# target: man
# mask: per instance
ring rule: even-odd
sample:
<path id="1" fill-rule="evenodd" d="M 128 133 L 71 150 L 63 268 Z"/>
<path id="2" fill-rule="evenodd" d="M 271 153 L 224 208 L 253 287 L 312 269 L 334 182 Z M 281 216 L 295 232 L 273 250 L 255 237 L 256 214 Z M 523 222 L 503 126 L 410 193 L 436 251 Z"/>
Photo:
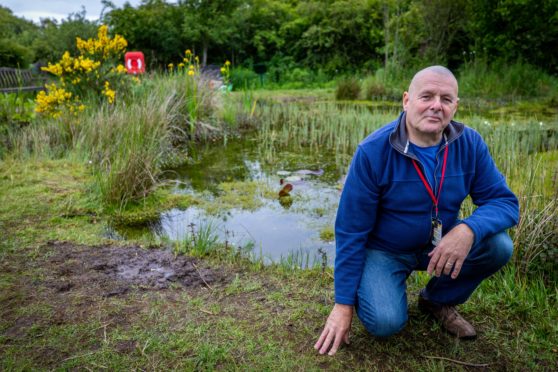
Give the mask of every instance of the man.
<path id="1" fill-rule="evenodd" d="M 335 226 L 337 253 L 335 263 L 335 305 L 315 346 L 319 353 L 335 354 L 342 342 L 348 343 L 354 308 L 362 323 L 370 333 L 378 337 L 387 337 L 401 330 L 407 321 L 406 279 L 413 270 L 426 270 L 433 277 L 419 295 L 419 308 L 435 317 L 448 332 L 460 338 L 476 338 L 475 329 L 456 311 L 455 306 L 464 303 L 480 283 L 500 269 L 511 257 L 513 245 L 505 230 L 519 222 L 518 202 L 495 165 L 483 140 L 477 132 L 453 120 L 458 106 L 458 84 L 452 72 L 441 66 L 432 66 L 418 72 L 411 81 L 408 91 L 403 94 L 403 112 L 398 119 L 371 134 L 358 147 L 352 161 L 341 198 Z M 469 194 L 477 208 L 470 217 L 459 220 L 458 215 L 462 202 Z"/>

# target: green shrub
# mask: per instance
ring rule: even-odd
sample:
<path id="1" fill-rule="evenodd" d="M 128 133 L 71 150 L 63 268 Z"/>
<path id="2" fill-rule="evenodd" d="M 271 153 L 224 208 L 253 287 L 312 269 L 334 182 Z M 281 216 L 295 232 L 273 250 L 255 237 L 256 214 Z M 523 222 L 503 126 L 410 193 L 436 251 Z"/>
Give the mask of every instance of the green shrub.
<path id="1" fill-rule="evenodd" d="M 0 66 L 7 67 L 12 67 L 27 68 L 31 62 L 32 58 L 32 51 L 25 47 L 12 40 L 4 39 L 0 39 Z"/>
<path id="2" fill-rule="evenodd" d="M 360 81 L 353 77 L 345 78 L 338 81 L 335 93 L 335 98 L 338 100 L 355 100 L 359 98 L 361 90 Z"/>
<path id="3" fill-rule="evenodd" d="M 259 83 L 259 76 L 252 70 L 247 68 L 241 67 L 237 67 L 230 70 L 230 81 L 232 84 L 234 90 L 253 89 L 257 87 Z"/>
<path id="4" fill-rule="evenodd" d="M 365 99 L 369 100 L 373 100 L 384 99 L 388 94 L 388 90 L 383 82 L 382 82 L 374 76 L 369 76 L 364 82 L 364 93 Z"/>
<path id="5" fill-rule="evenodd" d="M 468 97 L 500 98 L 509 99 L 529 98 L 549 96 L 556 96 L 558 93 L 558 78 L 549 75 L 542 70 L 532 65 L 519 61 L 512 63 L 501 61 L 495 63 L 489 64 L 486 61 L 478 60 L 474 62 L 464 64 L 459 70 L 459 75 L 458 79 L 460 87 L 460 95 Z"/>
<path id="6" fill-rule="evenodd" d="M 5 152 L 13 147 L 10 139 L 15 135 L 17 135 L 20 129 L 28 126 L 35 117 L 33 97 L 33 93 L 22 93 L 0 94 L 0 159 L 3 157 Z"/>

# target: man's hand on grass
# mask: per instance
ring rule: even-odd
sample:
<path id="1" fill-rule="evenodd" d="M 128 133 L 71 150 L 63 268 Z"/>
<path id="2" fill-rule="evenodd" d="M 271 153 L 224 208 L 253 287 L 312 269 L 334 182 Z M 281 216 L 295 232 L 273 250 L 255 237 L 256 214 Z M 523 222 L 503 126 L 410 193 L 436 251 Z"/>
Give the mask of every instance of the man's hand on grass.
<path id="1" fill-rule="evenodd" d="M 330 356 L 336 353 L 342 342 L 349 344 L 349 335 L 353 314 L 353 306 L 351 305 L 335 304 L 326 322 L 326 324 L 319 338 L 314 347 L 321 355 L 327 352 Z"/>

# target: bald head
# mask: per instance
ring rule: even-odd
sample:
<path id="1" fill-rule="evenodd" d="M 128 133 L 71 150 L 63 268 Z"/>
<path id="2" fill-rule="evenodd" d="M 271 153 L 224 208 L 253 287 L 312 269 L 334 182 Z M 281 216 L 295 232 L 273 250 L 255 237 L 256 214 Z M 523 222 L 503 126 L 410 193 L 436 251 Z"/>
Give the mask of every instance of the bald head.
<path id="1" fill-rule="evenodd" d="M 411 81 L 408 91 L 411 94 L 413 94 L 417 87 L 424 78 L 432 74 L 439 75 L 450 79 L 455 84 L 456 92 L 457 94 L 458 86 L 457 80 L 454 75 L 450 70 L 443 66 L 435 65 L 436 66 L 431 66 L 423 69 L 416 73 Z"/>
<path id="2" fill-rule="evenodd" d="M 444 67 L 440 66 L 432 66 L 422 70 L 415 74 L 410 84 L 408 92 L 404 92 L 403 97 L 403 107 L 406 113 L 406 127 L 411 143 L 424 147 L 433 146 L 440 143 L 444 129 L 448 126 L 455 114 L 459 103 L 457 81 L 451 71 Z"/>

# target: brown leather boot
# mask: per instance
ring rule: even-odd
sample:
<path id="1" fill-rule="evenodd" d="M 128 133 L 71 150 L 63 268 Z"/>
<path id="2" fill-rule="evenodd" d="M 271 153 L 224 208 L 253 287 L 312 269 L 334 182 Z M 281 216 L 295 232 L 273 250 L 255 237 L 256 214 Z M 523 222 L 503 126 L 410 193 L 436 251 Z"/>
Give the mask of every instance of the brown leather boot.
<path id="1" fill-rule="evenodd" d="M 439 305 L 425 299 L 421 296 L 419 296 L 418 305 L 420 310 L 432 316 L 442 323 L 443 328 L 451 334 L 461 339 L 475 339 L 477 335 L 473 326 L 459 314 L 454 306 L 443 305 Z"/>

